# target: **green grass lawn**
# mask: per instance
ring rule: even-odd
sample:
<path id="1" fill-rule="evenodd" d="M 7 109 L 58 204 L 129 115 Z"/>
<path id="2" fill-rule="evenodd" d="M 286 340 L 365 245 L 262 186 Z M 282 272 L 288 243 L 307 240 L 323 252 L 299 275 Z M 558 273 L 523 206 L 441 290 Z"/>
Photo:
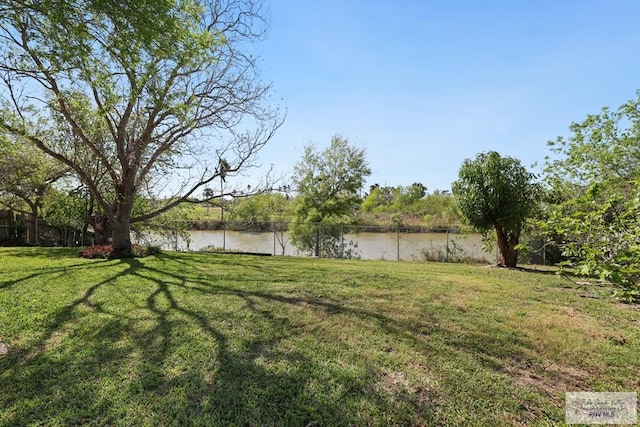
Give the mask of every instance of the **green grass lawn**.
<path id="1" fill-rule="evenodd" d="M 75 251 L 66 249 L 0 248 L 0 425 L 337 425 L 555 425 L 563 423 L 565 391 L 637 391 L 640 387 L 640 309 L 611 300 L 607 287 L 584 284 L 546 272 L 518 271 L 467 265 L 202 254 L 169 253 L 137 260 L 88 260 L 75 257 Z"/>

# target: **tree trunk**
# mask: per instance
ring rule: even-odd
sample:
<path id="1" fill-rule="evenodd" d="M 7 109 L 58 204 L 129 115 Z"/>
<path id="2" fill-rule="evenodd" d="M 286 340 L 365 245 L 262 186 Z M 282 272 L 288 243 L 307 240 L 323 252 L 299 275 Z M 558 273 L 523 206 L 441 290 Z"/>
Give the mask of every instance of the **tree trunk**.
<path id="1" fill-rule="evenodd" d="M 320 229 L 321 225 L 319 222 L 316 226 L 315 246 L 314 247 L 314 256 L 316 257 L 320 257 L 320 246 L 321 236 Z"/>
<path id="2" fill-rule="evenodd" d="M 28 244 L 32 245 L 35 244 L 39 245 L 41 244 L 39 235 L 40 231 L 38 225 L 38 217 L 39 209 L 41 205 L 39 198 L 37 197 L 35 201 L 31 202 L 27 200 L 26 201 L 30 208 L 31 212 L 27 217 L 28 233 Z"/>
<path id="3" fill-rule="evenodd" d="M 108 238 L 111 233 L 110 224 L 106 216 L 97 214 L 90 217 L 91 222 L 94 230 L 94 245 L 104 245 L 108 243 Z"/>
<path id="4" fill-rule="evenodd" d="M 514 230 L 508 233 L 497 223 L 495 227 L 499 252 L 499 256 L 498 265 L 509 268 L 515 268 L 517 264 L 517 253 L 516 246 L 518 245 L 520 232 L 519 230 Z"/>
<path id="5" fill-rule="evenodd" d="M 38 243 L 37 238 L 37 216 L 32 213 L 27 215 L 26 225 L 27 227 L 27 245 L 34 245 Z"/>
<path id="6" fill-rule="evenodd" d="M 130 232 L 131 229 L 130 224 L 130 215 L 125 215 L 112 223 L 112 246 L 114 250 L 114 257 L 118 258 L 129 257 L 131 256 L 131 246 L 132 248 Z"/>
<path id="7" fill-rule="evenodd" d="M 80 246 L 85 246 L 87 241 L 88 228 L 91 224 L 93 227 L 93 218 L 91 214 L 94 210 L 94 205 L 93 198 L 91 195 L 89 205 L 87 209 L 83 226 L 81 234 Z M 95 235 L 95 230 L 94 234 Z"/>
<path id="8" fill-rule="evenodd" d="M 116 193 L 116 200 L 113 211 L 109 216 L 109 222 L 111 223 L 112 237 L 113 256 L 117 258 L 126 258 L 132 256 L 132 246 L 130 233 L 131 229 L 131 216 L 133 209 L 133 203 L 135 192 L 134 188 L 130 185 L 121 185 Z"/>
<path id="9" fill-rule="evenodd" d="M 79 244 L 81 246 L 85 246 L 86 244 L 86 238 L 88 231 L 88 227 L 90 223 L 90 221 L 89 220 L 85 220 L 83 227 L 81 231 L 80 239 Z"/>

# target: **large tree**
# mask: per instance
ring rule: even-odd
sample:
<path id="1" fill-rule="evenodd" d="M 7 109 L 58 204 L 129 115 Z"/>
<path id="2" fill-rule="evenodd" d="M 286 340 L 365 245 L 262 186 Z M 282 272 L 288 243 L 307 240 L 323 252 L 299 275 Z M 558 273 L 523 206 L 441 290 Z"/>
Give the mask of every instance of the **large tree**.
<path id="1" fill-rule="evenodd" d="M 526 220 L 532 213 L 539 201 L 539 191 L 533 175 L 526 170 L 517 159 L 501 156 L 496 152 L 479 153 L 474 160 L 465 160 L 459 172 L 459 179 L 453 183 L 452 190 L 457 204 L 464 216 L 472 226 L 484 231 L 495 229 L 500 256 L 499 265 L 512 268 L 517 266 L 517 250 L 521 232 Z"/>
<path id="2" fill-rule="evenodd" d="M 0 64 L 1 90 L 0 131 L 23 139 L 70 168 L 92 193 L 99 208 L 108 220 L 112 233 L 112 244 L 117 252 L 125 253 L 131 248 L 130 223 L 150 218 L 186 201 L 193 201 L 197 190 L 217 179 L 227 179 L 254 165 L 256 154 L 272 136 L 281 122 L 278 113 L 265 102 L 269 87 L 258 80 L 255 59 L 246 51 L 263 33 L 264 25 L 258 0 L 187 0 L 183 1 L 145 0 L 125 2 L 114 0 L 0 0 Z M 132 213 L 136 195 L 158 196 L 159 191 L 166 203 L 156 204 L 153 210 L 135 218 Z M 97 161 L 110 186 L 107 192 L 85 166 L 88 160 Z M 234 191 L 229 187 L 221 187 L 219 198 Z"/>
<path id="3" fill-rule="evenodd" d="M 339 229 L 335 226 L 351 223 L 353 218 L 354 207 L 360 204 L 360 193 L 365 179 L 371 172 L 366 159 L 364 150 L 353 145 L 344 137 L 334 136 L 329 147 L 319 152 L 311 144 L 305 147 L 303 157 L 295 166 L 293 181 L 297 192 L 294 217 L 295 219 L 290 230 L 292 241 L 299 249 L 312 252 L 316 256 L 341 256 L 343 252 L 342 242 L 339 242 Z"/>

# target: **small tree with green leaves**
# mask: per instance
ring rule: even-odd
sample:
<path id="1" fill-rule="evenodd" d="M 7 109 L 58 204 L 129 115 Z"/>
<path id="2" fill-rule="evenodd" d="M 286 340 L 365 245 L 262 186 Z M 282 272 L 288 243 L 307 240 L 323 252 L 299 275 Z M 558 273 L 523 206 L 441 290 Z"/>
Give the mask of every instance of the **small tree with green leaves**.
<path id="1" fill-rule="evenodd" d="M 548 209 L 547 232 L 561 242 L 565 263 L 575 268 L 579 274 L 599 277 L 607 280 L 618 287 L 616 295 L 627 302 L 640 301 L 640 153 L 638 143 L 640 136 L 640 91 L 638 97 L 625 103 L 615 110 L 604 107 L 599 114 L 590 114 L 584 121 L 570 124 L 571 135 L 566 138 L 560 137 L 549 143 L 553 154 L 547 161 L 545 172 L 550 194 Z"/>
<path id="2" fill-rule="evenodd" d="M 329 147 L 322 151 L 317 151 L 310 145 L 305 147 L 303 158 L 296 164 L 293 179 L 297 191 L 294 218 L 290 231 L 293 244 L 303 251 L 310 251 L 316 256 L 344 257 L 346 244 L 341 239 L 341 225 L 354 223 L 354 207 L 360 204 L 360 193 L 365 179 L 371 172 L 365 157 L 365 150 L 351 145 L 347 139 L 338 136 L 334 136 Z"/>
<path id="3" fill-rule="evenodd" d="M 534 175 L 528 172 L 517 159 L 501 156 L 496 152 L 479 153 L 475 160 L 465 160 L 459 172 L 459 179 L 453 183 L 452 188 L 456 202 L 463 215 L 470 224 L 482 231 L 495 230 L 499 252 L 499 265 L 511 268 L 516 267 L 520 235 L 526 220 L 530 217 L 539 202 L 540 194 L 539 187 L 534 181 Z"/>

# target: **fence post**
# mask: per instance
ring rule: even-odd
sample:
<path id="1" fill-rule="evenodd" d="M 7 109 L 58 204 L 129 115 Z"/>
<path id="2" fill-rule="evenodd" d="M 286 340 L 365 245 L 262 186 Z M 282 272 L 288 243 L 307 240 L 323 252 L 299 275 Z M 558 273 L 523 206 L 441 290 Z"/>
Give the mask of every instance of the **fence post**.
<path id="1" fill-rule="evenodd" d="M 400 231 L 399 227 L 396 228 L 397 236 L 397 260 L 399 263 L 400 259 Z"/>
<path id="2" fill-rule="evenodd" d="M 450 252 L 449 245 L 449 230 L 447 230 L 446 233 L 446 262 L 449 262 L 449 250 Z"/>
<path id="3" fill-rule="evenodd" d="M 222 224 L 223 230 L 223 247 L 222 245 L 223 252 L 226 252 L 226 224 L 223 220 Z"/>
<path id="4" fill-rule="evenodd" d="M 344 225 L 340 223 L 341 244 L 341 253 L 340 258 L 343 259 L 344 257 Z"/>

